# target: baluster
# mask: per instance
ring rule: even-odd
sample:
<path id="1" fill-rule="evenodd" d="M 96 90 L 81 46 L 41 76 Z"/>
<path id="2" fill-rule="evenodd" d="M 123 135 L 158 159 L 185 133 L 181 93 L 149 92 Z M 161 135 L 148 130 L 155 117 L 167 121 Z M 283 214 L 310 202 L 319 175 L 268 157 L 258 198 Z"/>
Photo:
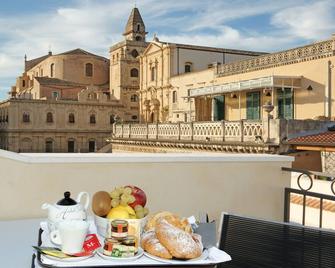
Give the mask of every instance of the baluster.
<path id="1" fill-rule="evenodd" d="M 146 139 L 149 139 L 149 125 L 150 124 L 146 123 Z"/>
<path id="2" fill-rule="evenodd" d="M 158 140 L 159 130 L 159 125 L 157 121 L 156 123 L 156 140 Z"/>
<path id="3" fill-rule="evenodd" d="M 225 120 L 222 120 L 221 126 L 222 130 L 222 140 L 224 143 L 225 139 Z"/>
<path id="4" fill-rule="evenodd" d="M 130 140 L 131 137 L 131 131 L 132 127 L 131 129 L 131 124 L 129 124 L 129 135 L 128 135 Z"/>
<path id="5" fill-rule="evenodd" d="M 178 140 L 182 139 L 181 138 L 181 124 L 182 123 L 178 122 Z"/>
<path id="6" fill-rule="evenodd" d="M 241 138 L 241 142 L 245 141 L 244 140 L 244 120 L 241 120 L 240 123 L 240 132 L 241 130 L 240 134 Z"/>
<path id="7" fill-rule="evenodd" d="M 121 138 L 124 138 L 123 133 L 124 135 L 124 127 L 122 122 L 121 127 Z"/>
<path id="8" fill-rule="evenodd" d="M 193 135 L 194 136 L 193 122 L 190 122 L 190 128 L 191 132 L 190 130 L 191 134 L 191 141 L 195 140 L 194 139 Z"/>

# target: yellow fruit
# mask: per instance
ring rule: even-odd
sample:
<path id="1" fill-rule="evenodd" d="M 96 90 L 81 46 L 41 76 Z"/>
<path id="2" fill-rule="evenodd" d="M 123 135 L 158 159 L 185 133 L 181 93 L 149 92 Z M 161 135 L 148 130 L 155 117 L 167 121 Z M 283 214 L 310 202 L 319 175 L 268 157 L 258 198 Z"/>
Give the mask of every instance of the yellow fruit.
<path id="1" fill-rule="evenodd" d="M 107 217 L 107 219 L 129 219 L 130 217 L 129 213 L 124 209 L 120 209 L 119 206 L 118 207 L 112 208 L 108 214 Z"/>
<path id="2" fill-rule="evenodd" d="M 126 210 L 129 214 L 130 216 L 134 216 L 136 219 L 136 214 L 133 208 L 129 206 L 121 206 L 122 208 Z"/>

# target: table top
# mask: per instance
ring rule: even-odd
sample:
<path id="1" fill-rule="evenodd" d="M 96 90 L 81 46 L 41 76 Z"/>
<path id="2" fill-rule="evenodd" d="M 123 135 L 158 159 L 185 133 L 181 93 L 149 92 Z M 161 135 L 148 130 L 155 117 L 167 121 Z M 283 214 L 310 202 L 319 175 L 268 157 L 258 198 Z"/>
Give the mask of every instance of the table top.
<path id="1" fill-rule="evenodd" d="M 4 221 L 0 221 L 0 235 L 2 239 L 3 243 L 1 243 L 0 248 L 1 256 L 0 254 L 1 267 L 20 267 L 24 268 L 27 267 L 31 268 L 33 251 L 32 246 L 37 245 L 38 241 L 39 231 L 41 219 L 26 219 L 24 220 Z M 156 265 L 159 266 L 164 266 L 162 265 Z"/>
<path id="2" fill-rule="evenodd" d="M 1 267 L 31 267 L 32 254 L 33 254 L 32 246 L 37 244 L 39 225 L 41 219 L 25 219 L 27 220 L 4 221 L 0 221 L 0 236 L 3 242 L 0 245 L 0 255 Z"/>

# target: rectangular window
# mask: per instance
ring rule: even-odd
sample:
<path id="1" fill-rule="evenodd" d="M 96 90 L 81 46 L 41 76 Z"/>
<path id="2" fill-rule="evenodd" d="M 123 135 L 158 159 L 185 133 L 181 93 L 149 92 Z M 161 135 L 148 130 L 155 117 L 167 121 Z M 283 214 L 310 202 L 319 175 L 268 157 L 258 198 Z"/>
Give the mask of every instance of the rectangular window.
<path id="1" fill-rule="evenodd" d="M 89 141 L 89 152 L 95 152 L 95 141 Z"/>
<path id="2" fill-rule="evenodd" d="M 213 106 L 214 121 L 220 121 L 225 119 L 225 100 L 224 96 L 216 96 L 215 98 L 214 96 L 214 103 L 213 101 L 214 108 Z"/>
<path id="3" fill-rule="evenodd" d="M 74 140 L 69 140 L 68 143 L 68 152 L 70 153 L 74 153 L 75 151 L 75 144 Z"/>
<path id="4" fill-rule="evenodd" d="M 294 101 L 293 96 L 293 90 L 290 88 L 286 88 L 282 89 L 277 89 L 277 96 L 278 114 L 278 118 L 291 119 L 293 119 L 293 111 L 294 113 L 293 104 Z"/>
<path id="5" fill-rule="evenodd" d="M 252 120 L 259 120 L 260 118 L 260 92 L 248 92 L 247 95 L 247 119 Z"/>
<path id="6" fill-rule="evenodd" d="M 52 92 L 52 97 L 53 99 L 57 99 L 59 97 L 59 93 L 57 91 L 53 91 L 55 92 Z"/>

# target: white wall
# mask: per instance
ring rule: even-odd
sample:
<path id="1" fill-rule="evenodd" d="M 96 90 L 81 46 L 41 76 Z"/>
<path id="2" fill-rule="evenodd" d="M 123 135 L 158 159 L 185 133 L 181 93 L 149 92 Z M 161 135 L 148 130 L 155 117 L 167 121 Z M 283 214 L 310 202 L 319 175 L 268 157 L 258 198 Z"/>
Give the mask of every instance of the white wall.
<path id="1" fill-rule="evenodd" d="M 131 184 L 139 186 L 147 193 L 149 209 L 153 212 L 161 210 L 170 210 L 185 216 L 193 214 L 197 215 L 201 212 L 208 212 L 212 218 L 217 219 L 222 211 L 263 218 L 277 220 L 283 220 L 284 188 L 290 186 L 290 173 L 281 171 L 282 166 L 291 167 L 292 157 L 272 155 L 222 154 L 75 154 L 18 154 L 0 150 L 0 176 L 1 180 L 0 195 L 0 220 L 39 217 L 45 217 L 47 213 L 39 208 L 43 202 L 54 202 L 60 199 L 64 191 L 69 190 L 75 195 L 82 191 L 87 191 L 92 194 L 97 191 L 102 190 L 110 191 L 116 186 Z"/>

